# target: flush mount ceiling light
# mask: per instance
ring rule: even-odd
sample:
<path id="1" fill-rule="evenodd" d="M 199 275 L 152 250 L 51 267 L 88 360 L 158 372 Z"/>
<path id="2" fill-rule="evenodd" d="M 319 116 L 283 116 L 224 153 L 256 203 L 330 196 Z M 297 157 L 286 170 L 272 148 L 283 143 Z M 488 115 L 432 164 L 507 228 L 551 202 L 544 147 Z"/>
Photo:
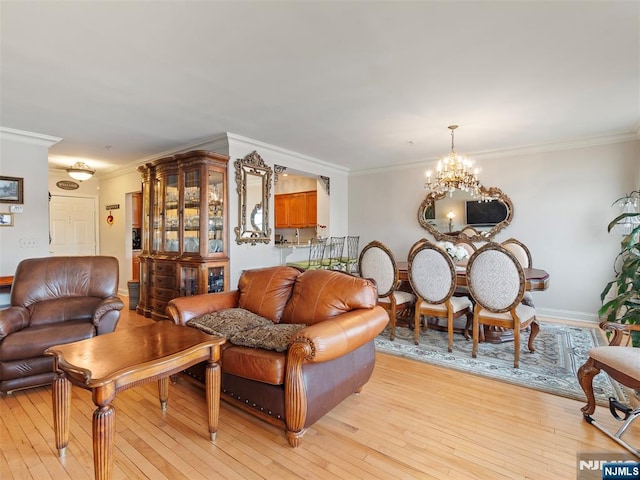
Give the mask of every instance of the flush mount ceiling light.
<path id="1" fill-rule="evenodd" d="M 433 191 L 439 194 L 449 193 L 451 196 L 456 189 L 468 192 L 474 197 L 480 195 L 480 185 L 477 177 L 478 169 L 472 170 L 473 162 L 462 155 L 456 153 L 454 147 L 454 132 L 458 125 L 451 125 L 448 127 L 451 131 L 451 152 L 445 157 L 438 162 L 436 177 L 433 183 L 431 178 L 432 174 L 431 170 L 426 172 L 427 181 L 424 185 L 425 189 Z"/>
<path id="2" fill-rule="evenodd" d="M 90 179 L 95 173 L 95 171 L 83 162 L 79 161 L 74 164 L 70 167 L 66 169 L 67 173 L 74 179 L 80 181 L 84 181 Z"/>

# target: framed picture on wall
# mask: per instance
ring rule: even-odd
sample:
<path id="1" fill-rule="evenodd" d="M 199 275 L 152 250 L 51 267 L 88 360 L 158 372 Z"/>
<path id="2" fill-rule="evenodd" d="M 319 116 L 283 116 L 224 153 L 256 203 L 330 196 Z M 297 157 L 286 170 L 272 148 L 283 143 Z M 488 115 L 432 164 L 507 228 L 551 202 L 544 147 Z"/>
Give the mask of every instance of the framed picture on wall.
<path id="1" fill-rule="evenodd" d="M 0 176 L 0 203 L 4 203 L 23 204 L 23 178 L 14 177 Z"/>
<path id="2" fill-rule="evenodd" d="M 13 213 L 6 213 L 2 212 L 1 214 L 0 212 L 0 226 L 13 226 Z"/>

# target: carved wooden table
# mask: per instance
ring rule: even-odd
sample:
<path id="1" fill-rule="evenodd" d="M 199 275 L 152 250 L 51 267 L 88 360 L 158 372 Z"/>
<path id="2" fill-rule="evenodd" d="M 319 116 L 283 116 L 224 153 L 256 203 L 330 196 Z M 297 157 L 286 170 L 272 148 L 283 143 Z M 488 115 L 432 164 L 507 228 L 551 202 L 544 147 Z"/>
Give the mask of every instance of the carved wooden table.
<path id="1" fill-rule="evenodd" d="M 48 348 L 44 354 L 54 356 L 54 370 L 57 374 L 52 388 L 55 438 L 56 444 L 60 458 L 65 456 L 69 438 L 71 384 L 91 390 L 93 401 L 97 407 L 93 415 L 93 446 L 95 478 L 99 480 L 108 480 L 112 478 L 115 410 L 111 404 L 118 392 L 149 382 L 158 380 L 159 398 L 162 410 L 166 409 L 169 385 L 169 376 L 199 362 L 207 361 L 206 374 L 206 397 L 210 440 L 215 440 L 218 425 L 221 375 L 218 363 L 220 356 L 220 346 L 225 342 L 224 338 L 206 334 L 196 329 L 176 325 L 167 321 L 160 321 L 151 325 L 126 329 L 80 341 Z"/>

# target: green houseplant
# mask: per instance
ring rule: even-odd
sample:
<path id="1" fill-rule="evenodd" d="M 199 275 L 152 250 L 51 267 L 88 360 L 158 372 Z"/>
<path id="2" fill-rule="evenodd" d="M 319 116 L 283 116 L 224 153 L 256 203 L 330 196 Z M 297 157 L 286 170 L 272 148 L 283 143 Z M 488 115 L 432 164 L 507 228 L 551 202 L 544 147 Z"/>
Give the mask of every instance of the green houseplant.
<path id="1" fill-rule="evenodd" d="M 608 224 L 608 231 L 618 231 L 624 235 L 621 243 L 621 250 L 614 263 L 616 278 L 607 284 L 601 295 L 602 306 L 598 312 L 600 317 L 606 321 L 640 325 L 640 190 L 636 190 L 613 202 L 615 206 L 622 206 L 624 211 Z M 640 332 L 632 331 L 632 345 L 640 348 Z M 610 292 L 614 295 L 607 299 Z"/>

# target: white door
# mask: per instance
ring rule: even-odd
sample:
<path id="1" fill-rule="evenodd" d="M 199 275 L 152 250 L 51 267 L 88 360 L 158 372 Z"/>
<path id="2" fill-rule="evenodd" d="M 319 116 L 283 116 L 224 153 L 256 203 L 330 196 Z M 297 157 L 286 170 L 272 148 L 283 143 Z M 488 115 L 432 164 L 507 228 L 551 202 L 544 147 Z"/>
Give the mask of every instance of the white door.
<path id="1" fill-rule="evenodd" d="M 50 255 L 54 256 L 77 255 L 96 255 L 95 215 L 95 199 L 88 197 L 72 197 L 52 195 L 49 206 L 50 220 Z"/>

